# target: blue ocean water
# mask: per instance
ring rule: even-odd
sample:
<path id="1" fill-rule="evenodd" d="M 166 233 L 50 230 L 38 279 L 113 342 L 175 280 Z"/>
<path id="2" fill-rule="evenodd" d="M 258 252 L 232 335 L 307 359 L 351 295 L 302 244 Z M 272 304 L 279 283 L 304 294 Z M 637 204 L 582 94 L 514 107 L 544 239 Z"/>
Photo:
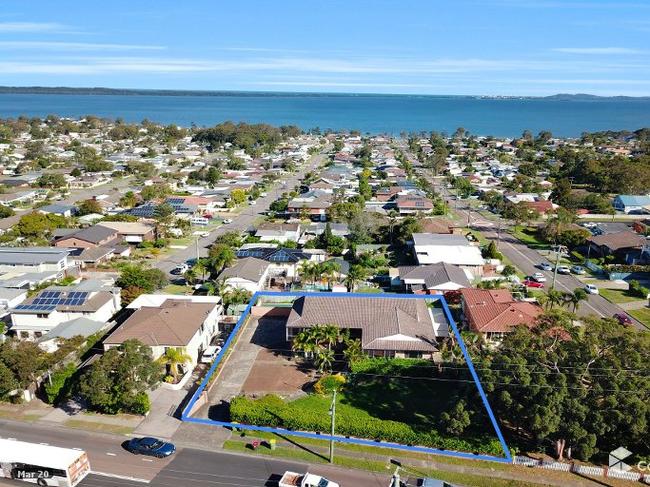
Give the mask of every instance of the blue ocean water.
<path id="1" fill-rule="evenodd" d="M 521 99 L 486 99 L 466 97 L 401 95 L 375 95 L 369 96 L 292 94 L 287 96 L 277 94 L 206 96 L 40 94 L 0 94 L 0 118 L 55 114 L 61 116 L 78 117 L 90 114 L 112 118 L 120 117 L 129 122 L 139 122 L 146 118 L 152 121 L 167 124 L 209 126 L 226 120 L 252 122 L 265 122 L 273 125 L 294 124 L 306 129 L 317 127 L 321 129 L 348 130 L 354 129 L 375 134 L 426 131 L 434 130 L 451 133 L 460 125 L 475 135 L 518 136 L 526 129 L 533 131 L 550 130 L 554 135 L 568 137 L 577 136 L 586 131 L 634 129 L 650 126 L 650 99 L 614 99 L 564 100 L 537 98 Z"/>

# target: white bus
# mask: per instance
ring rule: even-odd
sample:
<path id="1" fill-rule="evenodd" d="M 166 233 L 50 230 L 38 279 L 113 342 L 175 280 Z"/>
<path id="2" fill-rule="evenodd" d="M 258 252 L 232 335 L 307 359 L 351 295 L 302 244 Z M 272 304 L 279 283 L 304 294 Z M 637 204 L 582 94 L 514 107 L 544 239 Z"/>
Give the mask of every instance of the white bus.
<path id="1" fill-rule="evenodd" d="M 73 487 L 80 483 L 90 471 L 90 464 L 86 453 L 80 450 L 30 443 L 7 439 L 0 439 L 0 477 L 28 482 L 42 486 Z"/>

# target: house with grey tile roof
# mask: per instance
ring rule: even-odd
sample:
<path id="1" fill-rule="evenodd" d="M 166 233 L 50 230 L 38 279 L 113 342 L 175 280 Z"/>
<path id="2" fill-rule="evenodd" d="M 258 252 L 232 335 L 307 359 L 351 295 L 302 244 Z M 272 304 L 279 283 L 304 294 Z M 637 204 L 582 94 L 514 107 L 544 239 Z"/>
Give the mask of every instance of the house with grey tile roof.
<path id="1" fill-rule="evenodd" d="M 409 292 L 417 294 L 442 294 L 447 291 L 458 290 L 458 289 L 471 287 L 466 271 L 455 265 L 439 262 L 441 263 L 419 266 L 402 266 L 391 271 L 391 277 L 396 277 L 398 282 Z"/>
<path id="2" fill-rule="evenodd" d="M 349 330 L 351 337 L 360 339 L 363 351 L 372 356 L 390 357 L 432 358 L 434 353 L 438 351 L 438 340 L 449 336 L 448 322 L 442 309 L 429 306 L 425 299 L 415 298 L 362 297 L 346 296 L 302 296 L 295 300 L 286 323 L 286 338 L 289 342 L 300 332 L 317 325 L 330 324 L 342 329 Z"/>
<path id="3" fill-rule="evenodd" d="M 241 288 L 254 293 L 262 289 L 269 273 L 270 263 L 264 260 L 253 257 L 245 257 L 247 258 L 238 259 L 236 263 L 232 266 L 223 270 L 219 275 L 218 279 L 223 279 L 225 284 L 232 289 Z"/>

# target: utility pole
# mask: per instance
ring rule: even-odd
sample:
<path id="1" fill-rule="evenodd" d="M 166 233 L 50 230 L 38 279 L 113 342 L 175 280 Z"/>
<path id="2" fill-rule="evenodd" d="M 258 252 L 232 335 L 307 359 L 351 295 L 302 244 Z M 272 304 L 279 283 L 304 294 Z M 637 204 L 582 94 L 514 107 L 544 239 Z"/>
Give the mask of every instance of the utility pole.
<path id="1" fill-rule="evenodd" d="M 199 241 L 200 237 L 197 237 L 196 241 L 195 239 L 196 253 L 196 261 L 198 264 L 200 256 L 199 245 Z"/>
<path id="2" fill-rule="evenodd" d="M 564 246 L 560 245 L 555 245 L 553 248 L 556 254 L 555 265 L 551 287 L 551 289 L 555 289 L 555 285 L 557 276 L 559 260 L 561 252 Z"/>
<path id="3" fill-rule="evenodd" d="M 329 450 L 329 462 L 333 464 L 334 458 L 334 441 L 333 437 L 335 433 L 335 427 L 336 405 L 336 398 L 337 390 L 333 390 L 332 401 L 329 413 L 331 417 L 331 436 Z"/>
<path id="4" fill-rule="evenodd" d="M 497 249 L 499 249 L 500 241 L 501 224 L 501 220 L 500 218 L 498 222 L 497 233 L 497 245 L 496 243 Z"/>

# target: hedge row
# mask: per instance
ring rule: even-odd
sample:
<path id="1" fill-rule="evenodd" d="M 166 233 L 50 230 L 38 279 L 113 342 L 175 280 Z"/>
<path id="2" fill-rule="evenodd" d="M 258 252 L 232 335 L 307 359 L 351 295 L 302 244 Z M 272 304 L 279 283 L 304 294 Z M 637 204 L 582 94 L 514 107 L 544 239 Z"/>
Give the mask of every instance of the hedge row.
<path id="1" fill-rule="evenodd" d="M 417 445 L 450 450 L 476 452 L 498 455 L 502 454 L 501 446 L 496 438 L 467 439 L 442 437 L 439 432 L 432 430 L 425 432 L 415 431 L 409 424 L 388 420 L 384 420 L 368 416 L 365 412 L 359 411 L 357 415 L 348 408 L 340 413 L 337 407 L 336 433 L 339 435 L 398 443 L 408 445 Z M 230 411 L 231 420 L 243 424 L 279 427 L 284 429 L 327 433 L 330 427 L 330 417 L 319 408 L 293 403 L 286 403 L 276 395 L 268 395 L 256 400 L 240 396 L 231 400 Z"/>

